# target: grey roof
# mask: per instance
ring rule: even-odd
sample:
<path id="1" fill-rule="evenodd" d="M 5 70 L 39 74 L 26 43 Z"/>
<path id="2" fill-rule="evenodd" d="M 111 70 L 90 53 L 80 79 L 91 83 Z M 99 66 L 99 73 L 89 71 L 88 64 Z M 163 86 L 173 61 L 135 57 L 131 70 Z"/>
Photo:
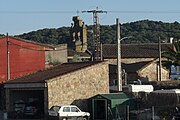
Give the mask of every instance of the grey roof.
<path id="1" fill-rule="evenodd" d="M 123 63 L 120 65 L 122 65 L 122 69 L 126 69 L 124 70 L 128 73 L 134 73 L 141 69 L 145 66 L 152 62 L 153 61 L 143 61 L 141 62 L 131 63 L 127 64 Z M 108 66 L 110 67 L 110 72 L 112 73 L 116 73 L 117 65 L 112 65 Z"/>
<path id="2" fill-rule="evenodd" d="M 132 97 L 126 94 L 121 92 L 122 93 L 118 93 L 104 94 L 99 94 L 99 95 L 104 97 L 110 100 L 113 99 L 125 99 L 132 98 Z"/>
<path id="3" fill-rule="evenodd" d="M 158 47 L 158 43 L 151 43 L 147 44 L 121 44 L 121 57 L 124 58 L 157 58 L 159 53 Z M 115 44 L 104 44 L 102 50 L 103 48 L 103 56 L 105 59 L 112 58 L 117 58 L 117 45 Z M 162 51 L 168 51 L 173 49 L 173 45 L 169 43 L 163 43 L 161 44 L 162 48 L 161 47 Z"/>
<path id="4" fill-rule="evenodd" d="M 141 69 L 145 67 L 147 65 L 151 63 L 153 61 L 141 61 L 143 62 L 139 62 L 128 64 L 124 64 L 123 62 L 122 67 L 122 68 L 126 70 L 127 73 L 132 73 L 136 72 Z"/>
<path id="5" fill-rule="evenodd" d="M 76 51 L 72 49 L 68 49 L 68 57 L 73 57 L 75 55 L 79 55 L 81 57 L 89 57 L 90 58 L 91 57 L 91 53 L 87 50 L 84 52 L 76 52 Z"/>
<path id="6" fill-rule="evenodd" d="M 10 80 L 6 82 L 6 84 L 9 83 L 42 83 L 47 82 L 45 81 L 53 78 L 54 78 L 58 76 L 63 76 L 61 75 L 67 74 L 71 72 L 78 71 L 76 70 L 82 69 L 86 67 L 88 67 L 102 62 L 104 61 L 97 61 L 95 62 L 82 62 L 70 63 L 66 63 L 58 65 L 48 69 L 39 71 L 25 76 Z"/>

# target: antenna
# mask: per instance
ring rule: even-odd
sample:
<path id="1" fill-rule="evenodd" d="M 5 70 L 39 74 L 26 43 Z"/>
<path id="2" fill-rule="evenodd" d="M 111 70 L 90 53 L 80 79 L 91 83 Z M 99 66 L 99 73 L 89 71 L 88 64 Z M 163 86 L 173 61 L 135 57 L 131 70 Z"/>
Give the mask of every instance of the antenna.
<path id="1" fill-rule="evenodd" d="M 98 8 L 97 6 L 95 10 L 83 11 L 81 12 L 83 13 L 87 12 L 85 13 L 93 13 L 93 26 L 94 24 L 93 33 L 93 60 L 100 60 L 101 55 L 99 54 L 101 54 L 100 51 L 100 29 L 99 18 L 98 13 L 107 13 L 107 11 L 98 10 Z"/>

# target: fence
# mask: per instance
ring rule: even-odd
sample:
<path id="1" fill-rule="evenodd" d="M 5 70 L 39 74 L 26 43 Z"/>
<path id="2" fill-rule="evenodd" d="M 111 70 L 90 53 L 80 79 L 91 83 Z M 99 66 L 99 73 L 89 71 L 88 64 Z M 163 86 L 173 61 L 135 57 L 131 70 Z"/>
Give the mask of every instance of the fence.
<path id="1" fill-rule="evenodd" d="M 111 120 L 173 120 L 173 117 L 177 115 L 177 113 L 180 113 L 180 107 L 179 108 L 174 106 L 153 106 L 146 108 L 145 107 L 143 108 L 131 109 L 131 106 L 125 105 L 119 105 L 118 107 L 117 105 L 114 113 L 116 114 L 110 114 L 111 117 L 109 117 L 113 119 Z M 112 110 L 109 109 L 109 112 L 112 113 Z M 177 110 L 178 108 L 179 110 Z"/>

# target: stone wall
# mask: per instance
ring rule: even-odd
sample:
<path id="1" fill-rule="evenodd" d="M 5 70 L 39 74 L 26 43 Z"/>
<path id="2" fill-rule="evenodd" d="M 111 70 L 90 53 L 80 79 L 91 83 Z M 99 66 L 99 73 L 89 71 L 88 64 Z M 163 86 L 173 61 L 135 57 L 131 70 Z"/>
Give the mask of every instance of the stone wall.
<path id="1" fill-rule="evenodd" d="M 134 80 L 135 80 L 139 77 L 141 77 L 140 79 L 153 81 L 157 81 L 159 76 L 158 73 L 158 69 L 159 69 L 157 65 L 156 61 L 154 62 L 145 68 L 139 71 L 138 72 L 138 77 L 135 73 L 133 74 L 128 74 L 127 78 L 128 78 L 129 81 Z M 151 61 L 155 59 L 152 58 L 123 58 L 121 59 L 122 63 L 127 63 L 125 64 L 132 63 L 133 63 L 145 61 Z M 161 70 L 162 77 L 161 75 L 162 79 L 162 81 L 170 80 L 169 79 L 169 71 L 163 68 Z M 117 65 L 117 60 L 115 59 L 107 59 L 108 63 L 110 64 Z"/>
<path id="2" fill-rule="evenodd" d="M 158 68 L 159 70 L 158 65 L 158 64 L 154 62 L 148 65 L 148 66 L 143 69 L 139 71 L 138 70 L 138 74 L 141 78 L 142 76 L 141 80 L 154 81 L 158 81 L 159 73 Z M 169 74 L 168 70 L 167 70 L 163 68 L 161 70 L 161 75 L 162 81 L 169 80 Z"/>
<path id="3" fill-rule="evenodd" d="M 109 71 L 107 62 L 101 62 L 101 63 L 90 66 L 64 75 L 47 81 L 48 89 L 48 107 L 50 107 L 54 105 L 73 104 L 75 104 L 81 108 L 81 109 L 86 110 L 87 106 L 87 99 L 98 94 L 107 93 L 109 93 Z"/>

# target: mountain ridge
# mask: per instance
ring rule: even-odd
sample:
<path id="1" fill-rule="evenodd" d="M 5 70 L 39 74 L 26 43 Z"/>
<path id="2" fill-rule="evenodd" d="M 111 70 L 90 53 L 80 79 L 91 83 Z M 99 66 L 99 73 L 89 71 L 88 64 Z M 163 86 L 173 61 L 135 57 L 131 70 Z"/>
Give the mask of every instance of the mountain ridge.
<path id="1" fill-rule="evenodd" d="M 121 42 L 125 44 L 138 43 L 157 43 L 159 39 L 159 38 L 163 41 L 168 42 L 171 37 L 175 39 L 180 39 L 180 24 L 177 22 L 170 23 L 159 21 L 145 20 L 142 20 L 138 21 L 126 23 L 121 24 L 121 38 L 130 36 L 132 37 Z M 46 44 L 59 44 L 66 43 L 66 41 L 71 38 L 70 37 L 69 31 L 70 27 L 68 27 L 62 26 L 64 27 L 56 28 L 48 28 L 40 29 L 36 31 L 32 31 L 27 33 L 24 33 L 19 35 L 15 35 L 15 37 L 19 37 L 20 38 L 29 40 Z M 115 39 L 116 33 L 116 25 L 101 25 L 100 28 L 100 33 L 101 33 L 100 37 L 101 43 L 106 44 L 112 44 L 116 43 L 116 37 Z M 91 25 L 87 26 L 86 24 L 87 28 L 88 46 L 90 46 L 94 43 L 92 43 L 93 39 L 92 36 L 93 26 Z"/>

